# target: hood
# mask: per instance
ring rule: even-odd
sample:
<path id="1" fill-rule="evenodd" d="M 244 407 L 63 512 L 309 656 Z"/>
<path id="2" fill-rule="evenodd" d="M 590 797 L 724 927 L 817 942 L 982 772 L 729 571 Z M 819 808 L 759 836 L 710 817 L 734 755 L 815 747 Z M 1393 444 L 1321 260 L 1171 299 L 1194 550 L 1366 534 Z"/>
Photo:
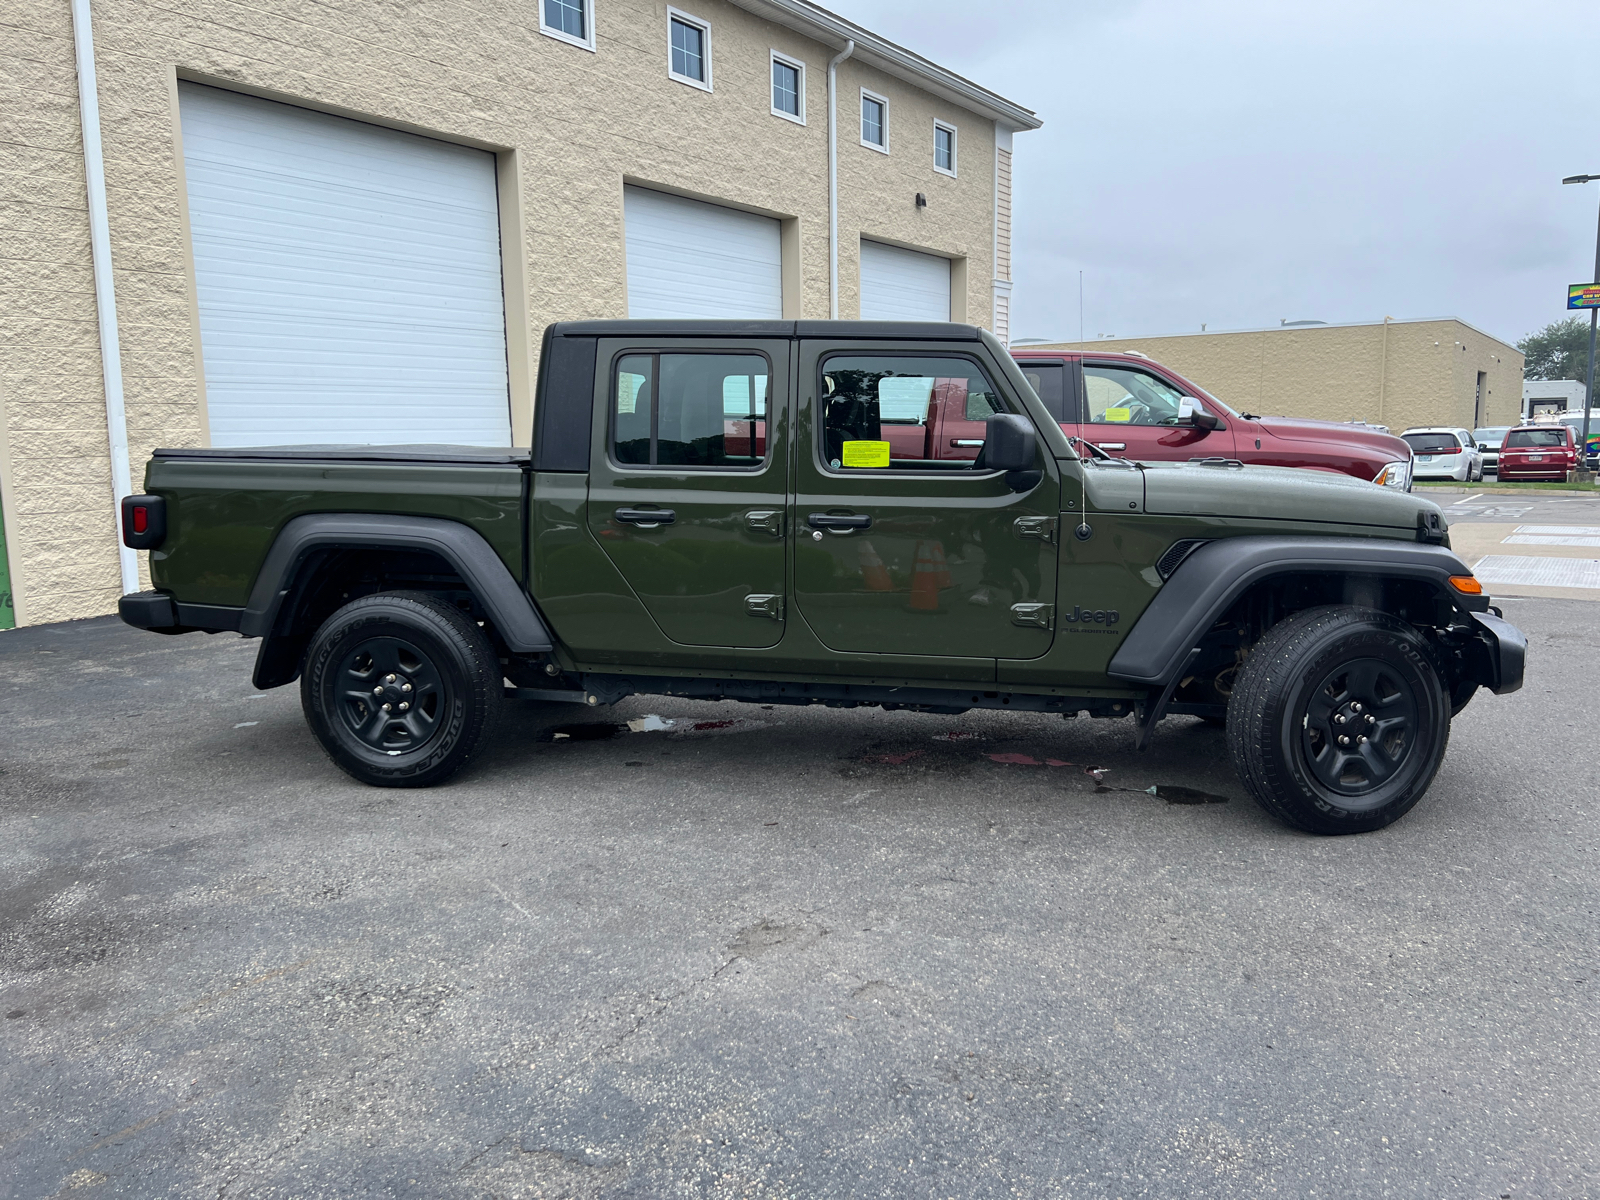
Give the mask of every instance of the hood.
<path id="1" fill-rule="evenodd" d="M 1340 441 L 1369 448 L 1385 455 L 1390 459 L 1403 459 L 1410 456 L 1410 447 L 1398 436 L 1362 426 L 1336 422 L 1283 417 L 1261 417 L 1254 422 L 1274 436 L 1288 440 L 1307 440 L 1323 442 Z"/>
<path id="2" fill-rule="evenodd" d="M 1145 511 L 1154 514 L 1189 515 L 1373 527 L 1415 535 L 1420 513 L 1442 514 L 1440 508 L 1430 500 L 1335 473 L 1293 468 L 1220 466 L 1196 462 L 1145 462 Z"/>

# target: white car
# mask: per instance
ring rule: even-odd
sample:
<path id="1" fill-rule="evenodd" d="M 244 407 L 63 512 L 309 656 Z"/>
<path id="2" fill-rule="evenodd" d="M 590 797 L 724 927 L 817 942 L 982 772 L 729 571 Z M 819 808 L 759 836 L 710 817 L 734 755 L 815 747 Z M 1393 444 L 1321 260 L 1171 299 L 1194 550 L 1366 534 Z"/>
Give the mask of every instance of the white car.
<path id="1" fill-rule="evenodd" d="M 1405 431 L 1399 436 L 1412 447 L 1414 459 L 1414 479 L 1451 479 L 1462 483 L 1482 481 L 1483 473 L 1483 457 L 1470 430 L 1451 427 L 1419 427 Z"/>

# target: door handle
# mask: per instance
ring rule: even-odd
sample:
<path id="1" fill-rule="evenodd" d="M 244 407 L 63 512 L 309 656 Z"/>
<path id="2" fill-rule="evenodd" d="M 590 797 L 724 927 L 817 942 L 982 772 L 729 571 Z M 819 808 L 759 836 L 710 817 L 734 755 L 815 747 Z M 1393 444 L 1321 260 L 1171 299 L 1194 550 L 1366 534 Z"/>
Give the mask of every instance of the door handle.
<path id="1" fill-rule="evenodd" d="M 747 615 L 782 621 L 784 616 L 783 609 L 783 596 L 775 594 L 752 594 L 745 597 Z"/>
<path id="2" fill-rule="evenodd" d="M 754 510 L 746 513 L 747 527 L 754 532 L 763 532 L 780 538 L 783 534 L 783 510 Z"/>
<path id="3" fill-rule="evenodd" d="M 642 528 L 651 528 L 675 523 L 676 518 L 675 511 L 670 509 L 640 509 L 623 507 L 615 510 L 613 516 L 618 522 L 634 524 Z"/>
<path id="4" fill-rule="evenodd" d="M 837 532 L 848 532 L 854 529 L 866 529 L 872 525 L 872 516 L 865 514 L 838 514 L 815 512 L 808 515 L 807 521 L 811 528 L 820 530 L 824 529 Z"/>
<path id="5" fill-rule="evenodd" d="M 985 444 L 983 439 L 957 438 L 951 438 L 950 445 L 954 447 L 980 447 Z"/>
<path id="6" fill-rule="evenodd" d="M 1109 451 L 1126 451 L 1126 442 L 1102 442 L 1096 444 L 1099 448 Z"/>

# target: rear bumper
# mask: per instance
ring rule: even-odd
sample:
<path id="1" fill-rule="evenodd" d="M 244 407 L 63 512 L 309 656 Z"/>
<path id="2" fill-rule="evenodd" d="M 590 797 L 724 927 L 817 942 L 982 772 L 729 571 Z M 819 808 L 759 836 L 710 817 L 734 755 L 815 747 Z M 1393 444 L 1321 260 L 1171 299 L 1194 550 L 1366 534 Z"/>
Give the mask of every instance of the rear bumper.
<path id="1" fill-rule="evenodd" d="M 1481 651 L 1477 658 L 1474 675 L 1476 682 L 1497 694 L 1513 692 L 1522 687 L 1527 643 L 1525 635 L 1516 627 L 1503 618 L 1488 612 L 1475 612 L 1470 614 L 1475 624 L 1475 630 Z"/>
<path id="2" fill-rule="evenodd" d="M 178 633 L 194 631 L 217 632 L 239 630 L 243 609 L 223 606 L 180 603 L 167 593 L 155 591 L 124 594 L 119 600 L 118 611 L 121 620 L 133 627 L 157 632 Z"/>

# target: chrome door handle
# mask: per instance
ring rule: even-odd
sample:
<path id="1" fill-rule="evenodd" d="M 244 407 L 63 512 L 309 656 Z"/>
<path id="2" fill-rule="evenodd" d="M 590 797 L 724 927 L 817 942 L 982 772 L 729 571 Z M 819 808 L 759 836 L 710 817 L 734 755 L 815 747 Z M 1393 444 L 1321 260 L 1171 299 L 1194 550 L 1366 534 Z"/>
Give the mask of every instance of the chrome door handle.
<path id="1" fill-rule="evenodd" d="M 985 444 L 984 439 L 956 438 L 951 438 L 950 445 L 954 447 L 980 447 Z"/>
<path id="2" fill-rule="evenodd" d="M 838 514 L 815 512 L 808 515 L 807 521 L 811 528 L 820 530 L 824 529 L 839 532 L 847 532 L 854 529 L 866 529 L 872 525 L 872 516 L 865 514 Z"/>
<path id="3" fill-rule="evenodd" d="M 675 523 L 676 518 L 675 511 L 670 509 L 639 509 L 623 507 L 615 510 L 613 516 L 618 522 L 634 524 L 642 528 L 651 528 Z"/>
<path id="4" fill-rule="evenodd" d="M 1126 442 L 1102 442 L 1095 444 L 1101 449 L 1109 451 L 1126 451 Z"/>

